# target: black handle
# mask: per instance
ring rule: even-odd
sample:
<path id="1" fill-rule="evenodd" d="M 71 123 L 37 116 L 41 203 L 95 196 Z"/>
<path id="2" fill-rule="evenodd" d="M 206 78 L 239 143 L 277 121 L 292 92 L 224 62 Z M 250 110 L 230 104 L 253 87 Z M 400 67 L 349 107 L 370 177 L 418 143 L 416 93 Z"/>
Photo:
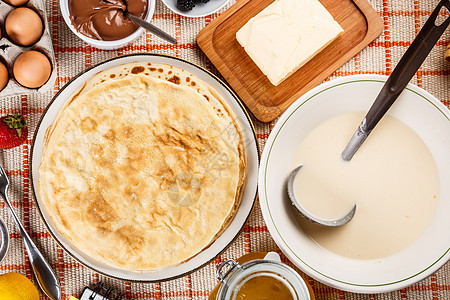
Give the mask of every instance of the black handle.
<path id="1" fill-rule="evenodd" d="M 377 124 L 396 100 L 402 92 L 430 52 L 438 40 L 450 23 L 450 17 L 448 17 L 440 25 L 436 25 L 436 21 L 440 11 L 444 6 L 450 11 L 450 0 L 441 0 L 428 19 L 395 68 L 382 88 L 376 99 L 342 153 L 342 158 L 346 161 L 350 161 L 354 155 Z"/>
<path id="2" fill-rule="evenodd" d="M 447 16 L 446 20 L 437 27 L 436 22 L 439 12 L 444 6 L 450 11 L 450 0 L 441 0 L 428 19 L 387 80 L 372 106 L 365 117 L 366 121 L 364 130 L 369 133 L 376 125 L 399 96 L 419 68 L 450 23 L 450 17 Z"/>

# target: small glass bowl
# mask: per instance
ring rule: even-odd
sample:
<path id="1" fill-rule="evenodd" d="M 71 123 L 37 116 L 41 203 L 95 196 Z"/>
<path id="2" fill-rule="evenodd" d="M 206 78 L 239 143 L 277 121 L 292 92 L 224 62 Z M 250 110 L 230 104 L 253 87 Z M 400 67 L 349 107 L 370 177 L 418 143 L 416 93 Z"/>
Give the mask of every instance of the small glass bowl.
<path id="1" fill-rule="evenodd" d="M 265 258 L 263 259 L 249 261 L 241 265 L 237 262 L 233 260 L 228 260 L 221 263 L 218 268 L 217 275 L 221 285 L 216 298 L 218 300 L 235 300 L 238 292 L 247 281 L 259 276 L 269 276 L 283 283 L 290 291 L 293 299 L 298 300 L 310 300 L 311 297 L 307 286 L 299 274 L 293 269 L 287 265 L 275 260 Z M 228 267 L 229 268 L 225 273 L 224 269 Z"/>

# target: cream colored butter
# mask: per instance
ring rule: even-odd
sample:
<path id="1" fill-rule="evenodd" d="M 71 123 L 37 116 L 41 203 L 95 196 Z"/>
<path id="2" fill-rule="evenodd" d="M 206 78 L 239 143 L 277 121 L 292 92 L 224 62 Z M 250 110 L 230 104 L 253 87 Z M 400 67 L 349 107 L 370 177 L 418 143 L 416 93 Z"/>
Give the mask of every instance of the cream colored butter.
<path id="1" fill-rule="evenodd" d="M 343 30 L 318 0 L 277 0 L 270 5 L 246 23 L 236 34 L 237 40 L 260 69 L 268 78 L 273 85 L 277 85 L 307 62 L 336 38 Z"/>

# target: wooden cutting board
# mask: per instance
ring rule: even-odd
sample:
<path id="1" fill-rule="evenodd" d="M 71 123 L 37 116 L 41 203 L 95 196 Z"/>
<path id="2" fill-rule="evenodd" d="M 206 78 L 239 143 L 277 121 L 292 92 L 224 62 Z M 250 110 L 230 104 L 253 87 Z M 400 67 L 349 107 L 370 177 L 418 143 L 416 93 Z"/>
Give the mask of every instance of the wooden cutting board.
<path id="1" fill-rule="evenodd" d="M 277 86 L 272 85 L 236 40 L 236 32 L 250 19 L 275 0 L 239 0 L 236 4 L 222 14 L 202 30 L 197 37 L 198 45 L 226 80 L 236 93 L 259 120 L 266 122 L 273 120 L 286 110 L 297 99 L 312 88 L 319 84 L 381 34 L 383 27 L 383 23 L 380 17 L 367 0 L 319 0 L 345 31 L 340 36 L 306 64 Z"/>

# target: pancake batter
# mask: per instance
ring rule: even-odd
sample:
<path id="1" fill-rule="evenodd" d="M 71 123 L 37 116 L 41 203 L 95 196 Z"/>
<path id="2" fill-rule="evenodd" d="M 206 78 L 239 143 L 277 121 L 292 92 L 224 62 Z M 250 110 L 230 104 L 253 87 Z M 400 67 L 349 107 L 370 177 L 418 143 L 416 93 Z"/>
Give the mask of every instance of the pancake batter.
<path id="1" fill-rule="evenodd" d="M 389 256 L 406 248 L 417 240 L 426 229 L 435 213 L 439 190 L 438 172 L 430 151 L 418 135 L 406 125 L 393 117 L 385 116 L 377 126 L 349 163 L 341 159 L 341 153 L 364 116 L 363 112 L 356 112 L 337 116 L 318 125 L 305 139 L 299 147 L 293 167 L 304 164 L 294 183 L 296 196 L 308 211 L 320 217 L 332 219 L 342 217 L 357 203 L 357 209 L 354 218 L 346 225 L 334 229 L 314 224 L 302 218 L 299 222 L 304 230 L 316 243 L 337 254 L 348 257 L 363 259 L 374 259 Z"/>

